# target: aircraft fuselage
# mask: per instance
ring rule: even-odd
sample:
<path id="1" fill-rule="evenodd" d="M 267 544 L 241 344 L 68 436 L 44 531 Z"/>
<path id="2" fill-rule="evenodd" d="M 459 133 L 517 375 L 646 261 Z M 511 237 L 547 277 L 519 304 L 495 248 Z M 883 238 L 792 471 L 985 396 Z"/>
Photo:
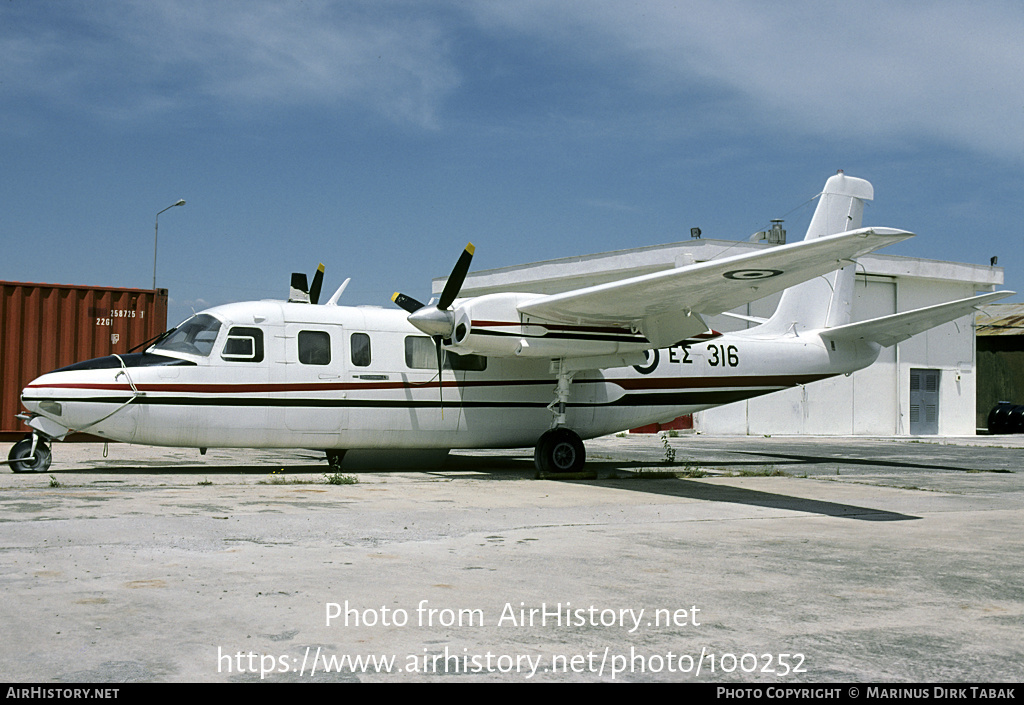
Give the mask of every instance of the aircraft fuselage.
<path id="1" fill-rule="evenodd" d="M 206 329 L 197 324 L 195 338 L 163 341 L 146 353 L 88 361 L 41 376 L 25 388 L 22 399 L 28 410 L 59 425 L 117 441 L 177 447 L 313 448 L 317 449 L 529 447 L 552 425 L 557 375 L 550 359 L 467 356 L 444 368 L 440 389 L 434 343 L 406 321 L 405 313 L 372 307 L 317 306 L 266 301 L 225 305 L 203 313 Z M 572 377 L 564 423 L 582 438 L 595 437 L 849 372 L 872 363 L 879 348 L 866 343 L 833 349 L 814 333 L 760 339 L 755 328 L 648 352 L 646 364 L 578 372 Z"/>

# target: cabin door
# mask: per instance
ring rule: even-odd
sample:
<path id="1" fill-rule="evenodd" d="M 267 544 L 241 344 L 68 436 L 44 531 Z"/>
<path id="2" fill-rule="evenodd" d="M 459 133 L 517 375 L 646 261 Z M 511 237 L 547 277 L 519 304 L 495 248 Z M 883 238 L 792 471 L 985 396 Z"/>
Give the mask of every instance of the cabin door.
<path id="1" fill-rule="evenodd" d="M 287 382 L 280 403 L 284 405 L 285 426 L 290 430 L 314 434 L 334 435 L 348 427 L 348 401 L 344 383 L 345 377 L 344 329 L 337 325 L 326 326 L 321 324 L 291 323 L 285 326 L 285 366 Z M 324 437 L 325 443 L 312 446 L 333 447 L 332 439 Z"/>

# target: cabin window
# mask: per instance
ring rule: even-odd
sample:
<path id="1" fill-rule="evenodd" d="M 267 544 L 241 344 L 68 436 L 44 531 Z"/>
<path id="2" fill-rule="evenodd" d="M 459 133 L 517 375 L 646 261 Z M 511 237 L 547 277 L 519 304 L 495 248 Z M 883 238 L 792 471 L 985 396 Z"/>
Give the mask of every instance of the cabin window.
<path id="1" fill-rule="evenodd" d="M 229 332 L 221 358 L 229 361 L 250 362 L 262 362 L 264 358 L 263 332 L 260 328 L 246 327 L 232 327 Z"/>
<path id="2" fill-rule="evenodd" d="M 414 336 L 406 336 L 405 341 L 405 358 L 407 366 L 412 369 L 437 369 L 437 356 L 434 342 L 430 337 Z M 485 371 L 488 358 L 478 355 L 461 355 L 448 351 L 444 351 L 444 368 L 463 371 Z"/>
<path id="3" fill-rule="evenodd" d="M 330 338 L 328 332 L 316 331 L 300 331 L 298 335 L 298 355 L 300 363 L 310 365 L 328 365 L 331 361 Z"/>
<path id="4" fill-rule="evenodd" d="M 414 369 L 437 369 L 436 353 L 434 344 L 431 338 L 415 336 L 407 336 L 405 339 L 405 359 L 407 367 Z"/>
<path id="5" fill-rule="evenodd" d="M 368 367 L 371 363 L 371 348 L 369 335 L 365 333 L 353 333 L 350 340 L 351 358 L 353 366 Z"/>
<path id="6" fill-rule="evenodd" d="M 154 350 L 159 350 L 203 356 L 209 356 L 217 337 L 221 324 L 219 320 L 207 314 L 199 314 L 190 318 L 181 324 L 162 341 L 154 346 Z"/>

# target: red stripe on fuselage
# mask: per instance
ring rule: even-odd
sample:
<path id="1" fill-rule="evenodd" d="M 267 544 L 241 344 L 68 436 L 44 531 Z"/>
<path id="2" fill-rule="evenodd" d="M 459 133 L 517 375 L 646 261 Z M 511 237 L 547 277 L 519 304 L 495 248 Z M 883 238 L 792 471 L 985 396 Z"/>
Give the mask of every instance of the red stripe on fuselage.
<path id="1" fill-rule="evenodd" d="M 482 320 L 474 320 L 470 323 L 476 328 L 501 327 L 517 327 L 530 326 L 541 327 L 553 331 L 634 335 L 633 331 L 628 328 L 610 326 L 606 327 L 596 326 L 562 325 L 545 322 L 513 322 Z"/>
<path id="2" fill-rule="evenodd" d="M 830 374 L 804 375 L 693 377 L 661 377 L 582 379 L 574 380 L 574 384 L 610 383 L 628 391 L 643 391 L 693 389 L 788 387 L 812 382 L 834 376 Z M 397 382 L 347 383 L 222 384 L 136 384 L 136 389 L 143 392 L 214 394 L 268 394 L 298 392 L 320 392 L 368 390 L 390 390 L 438 387 L 437 381 L 419 383 Z M 444 381 L 442 387 L 474 387 L 551 385 L 552 379 L 504 380 Z M 109 384 L 55 383 L 55 384 L 28 384 L 25 389 L 70 389 L 132 392 L 131 386 L 126 384 Z"/>

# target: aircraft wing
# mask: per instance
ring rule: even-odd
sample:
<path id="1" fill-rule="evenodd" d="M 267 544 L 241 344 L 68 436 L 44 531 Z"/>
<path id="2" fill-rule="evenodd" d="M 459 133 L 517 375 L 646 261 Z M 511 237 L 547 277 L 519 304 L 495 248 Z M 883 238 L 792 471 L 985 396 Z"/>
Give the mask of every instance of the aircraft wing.
<path id="1" fill-rule="evenodd" d="M 914 310 L 841 326 L 821 331 L 821 335 L 826 339 L 864 341 L 875 342 L 884 347 L 889 347 L 928 329 L 954 320 L 970 313 L 977 308 L 1014 294 L 1012 291 L 1000 291 L 948 302 Z"/>
<path id="2" fill-rule="evenodd" d="M 706 329 L 699 315 L 720 313 L 779 291 L 850 264 L 852 259 L 887 245 L 912 237 L 914 233 L 888 228 L 864 228 L 833 235 L 784 245 L 761 251 L 729 257 L 557 294 L 535 297 L 518 305 L 521 314 L 559 323 L 630 326 L 641 332 L 657 347 L 671 344 Z"/>

